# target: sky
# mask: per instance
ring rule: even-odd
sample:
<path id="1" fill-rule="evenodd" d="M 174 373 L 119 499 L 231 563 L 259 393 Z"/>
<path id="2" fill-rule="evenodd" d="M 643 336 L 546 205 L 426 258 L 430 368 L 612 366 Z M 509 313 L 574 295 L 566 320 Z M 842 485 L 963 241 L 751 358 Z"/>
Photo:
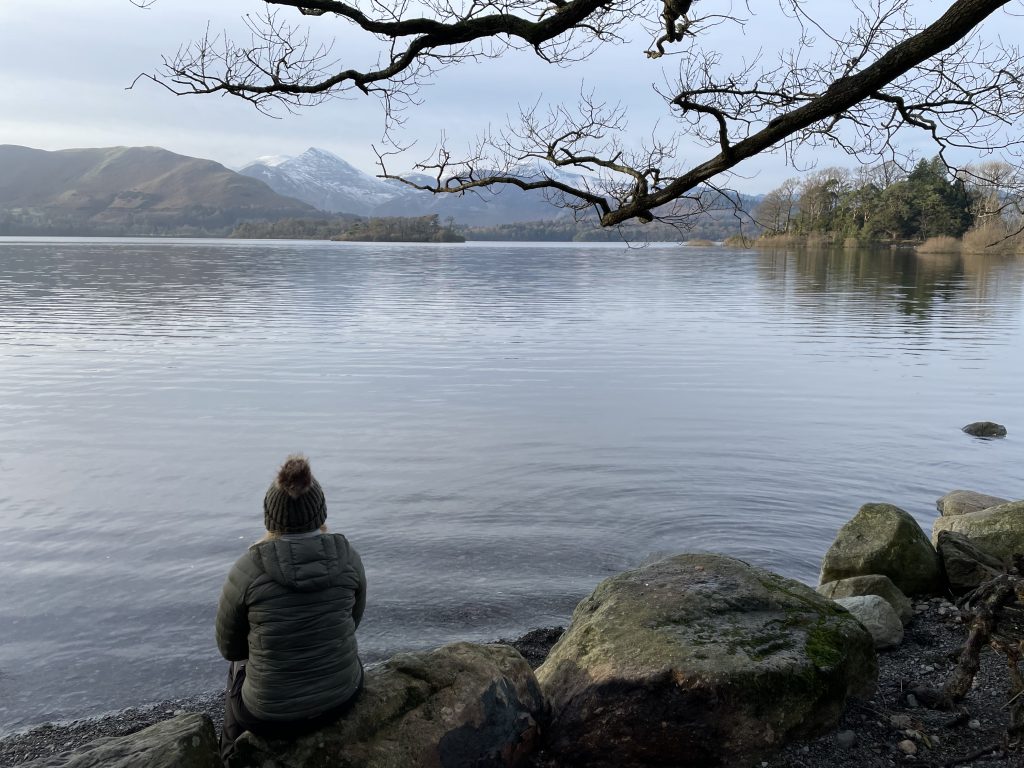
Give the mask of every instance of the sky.
<path id="1" fill-rule="evenodd" d="M 297 155 L 312 145 L 329 150 L 369 173 L 378 173 L 372 146 L 380 146 L 384 118 L 377 100 L 363 96 L 330 102 L 273 120 L 240 99 L 216 96 L 176 96 L 145 79 L 129 89 L 137 74 L 155 71 L 162 58 L 207 30 L 238 32 L 245 13 L 258 13 L 265 5 L 257 0 L 158 0 L 147 10 L 123 0 L 0 0 L 0 144 L 16 144 L 49 150 L 106 146 L 159 146 L 182 154 L 213 159 L 235 169 L 265 155 Z M 667 58 L 655 63 L 642 55 L 649 39 L 638 29 L 630 45 L 606 47 L 583 64 L 563 68 L 546 65 L 529 52 L 516 52 L 496 60 L 465 64 L 444 70 L 422 94 L 423 104 L 408 111 L 402 140 L 417 143 L 400 163 L 407 167 L 430 152 L 444 132 L 455 147 L 466 146 L 487 127 L 500 128 L 520 104 L 574 102 L 582 88 L 628 107 L 630 124 L 638 135 L 657 123 L 665 131 L 674 122 L 653 89 L 679 61 Z M 732 186 L 746 192 L 765 192 L 799 172 L 778 156 L 765 156 L 741 166 Z M 756 26 L 720 33 L 723 56 L 741 59 L 784 34 L 782 25 L 761 15 Z M 372 61 L 372 51 L 341 23 L 329 17 L 306 19 L 295 14 L 296 22 L 313 24 L 314 34 L 335 40 L 335 52 L 356 64 Z M 824 152 L 803 161 L 852 166 L 854 162 L 839 153 Z M 679 153 L 700 161 L 712 154 L 683 144 Z M 1002 31 L 1019 20 L 1005 16 L 998 22 Z M 824 0 L 831 17 L 840 6 L 833 0 Z M 945 3 L 921 3 L 941 10 Z"/>

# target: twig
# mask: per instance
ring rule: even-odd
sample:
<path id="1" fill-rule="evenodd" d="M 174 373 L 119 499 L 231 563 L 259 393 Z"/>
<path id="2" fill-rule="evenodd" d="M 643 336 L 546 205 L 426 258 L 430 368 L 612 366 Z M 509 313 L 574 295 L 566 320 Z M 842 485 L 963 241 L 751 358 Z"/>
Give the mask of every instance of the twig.
<path id="1" fill-rule="evenodd" d="M 965 764 L 996 751 L 1000 750 L 1002 745 L 999 741 L 976 750 L 962 757 L 947 762 L 943 764 L 943 768 L 952 768 L 955 766 Z"/>
<path id="2" fill-rule="evenodd" d="M 1004 709 L 1011 705 L 1014 701 L 1024 695 L 1024 689 L 1016 694 L 1005 703 L 1000 709 Z"/>

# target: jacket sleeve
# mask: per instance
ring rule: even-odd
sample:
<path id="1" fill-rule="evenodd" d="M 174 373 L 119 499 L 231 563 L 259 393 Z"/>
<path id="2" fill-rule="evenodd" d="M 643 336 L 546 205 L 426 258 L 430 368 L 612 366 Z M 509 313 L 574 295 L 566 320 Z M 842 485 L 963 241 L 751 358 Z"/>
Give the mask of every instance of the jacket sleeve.
<path id="1" fill-rule="evenodd" d="M 355 594 L 355 602 L 352 613 L 353 619 L 356 627 L 358 627 L 365 609 L 366 601 L 366 579 L 364 567 L 358 554 L 354 549 L 351 549 L 352 564 L 356 572 L 358 582 Z"/>
<path id="2" fill-rule="evenodd" d="M 249 655 L 248 642 L 249 627 L 248 610 L 245 600 L 248 589 L 257 572 L 256 567 L 247 551 L 233 566 L 222 589 L 218 607 L 216 622 L 216 639 L 219 651 L 224 658 L 230 661 L 239 661 L 247 659 Z"/>

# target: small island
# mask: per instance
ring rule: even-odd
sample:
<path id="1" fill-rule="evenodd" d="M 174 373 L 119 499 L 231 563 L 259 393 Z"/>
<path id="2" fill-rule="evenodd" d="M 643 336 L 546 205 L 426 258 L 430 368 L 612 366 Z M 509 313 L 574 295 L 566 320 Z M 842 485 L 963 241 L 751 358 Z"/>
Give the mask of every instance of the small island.
<path id="1" fill-rule="evenodd" d="M 319 219 L 303 219 L 289 218 L 272 221 L 246 221 L 237 225 L 229 236 L 242 239 L 305 239 L 362 242 L 451 243 L 465 243 L 465 237 L 455 231 L 452 221 L 442 225 L 437 214 L 416 217 L 373 217 L 367 218 L 350 215 Z"/>

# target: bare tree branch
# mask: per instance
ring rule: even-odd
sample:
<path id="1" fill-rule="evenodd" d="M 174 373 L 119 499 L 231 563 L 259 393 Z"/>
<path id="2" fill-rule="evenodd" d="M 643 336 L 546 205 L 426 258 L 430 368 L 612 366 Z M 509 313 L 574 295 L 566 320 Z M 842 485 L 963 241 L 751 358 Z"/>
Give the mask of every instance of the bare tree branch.
<path id="1" fill-rule="evenodd" d="M 728 24 L 739 30 L 756 23 L 758 13 L 739 0 L 268 0 L 266 14 L 248 19 L 250 39 L 244 46 L 210 33 L 165 59 L 163 69 L 147 77 L 180 94 L 227 93 L 247 100 L 265 112 L 277 104 L 291 110 L 352 92 L 378 96 L 392 125 L 404 108 L 418 103 L 418 87 L 449 65 L 501 55 L 510 48 L 528 48 L 550 63 L 585 58 L 594 46 L 613 40 L 630 24 L 645 24 L 655 39 L 644 53 L 653 60 L 674 52 L 679 62 L 678 76 L 658 88 L 676 125 L 641 142 L 630 136 L 625 109 L 586 92 L 576 107 L 527 108 L 503 130 L 482 136 L 476 146 L 459 159 L 442 143 L 435 155 L 416 166 L 435 181 L 406 183 L 438 193 L 477 193 L 495 184 L 547 192 L 555 203 L 579 212 L 591 209 L 605 226 L 676 215 L 728 197 L 716 179 L 727 177 L 740 163 L 765 152 L 782 151 L 792 160 L 800 147 L 836 146 L 859 158 L 899 156 L 899 140 L 907 131 L 925 135 L 942 152 L 960 147 L 1013 150 L 1022 139 L 1011 130 L 1024 115 L 1024 58 L 1015 46 L 984 41 L 975 31 L 989 16 L 1019 0 L 946 0 L 941 16 L 926 26 L 913 19 L 914 0 L 859 0 L 842 11 L 853 19 L 847 29 L 835 29 L 835 5 L 801 0 L 776 0 L 799 34 L 790 48 L 774 52 L 755 51 L 744 61 L 726 60 L 709 41 Z M 384 44 L 379 60 L 367 68 L 343 67 L 328 46 L 314 43 L 307 29 L 291 26 L 273 8 L 295 10 L 305 16 L 352 26 Z M 685 161 L 678 152 L 684 138 L 710 150 L 703 161 Z M 378 153 L 384 178 L 402 178 L 384 166 L 391 153 Z M 820 19 L 811 10 L 826 7 Z"/>

